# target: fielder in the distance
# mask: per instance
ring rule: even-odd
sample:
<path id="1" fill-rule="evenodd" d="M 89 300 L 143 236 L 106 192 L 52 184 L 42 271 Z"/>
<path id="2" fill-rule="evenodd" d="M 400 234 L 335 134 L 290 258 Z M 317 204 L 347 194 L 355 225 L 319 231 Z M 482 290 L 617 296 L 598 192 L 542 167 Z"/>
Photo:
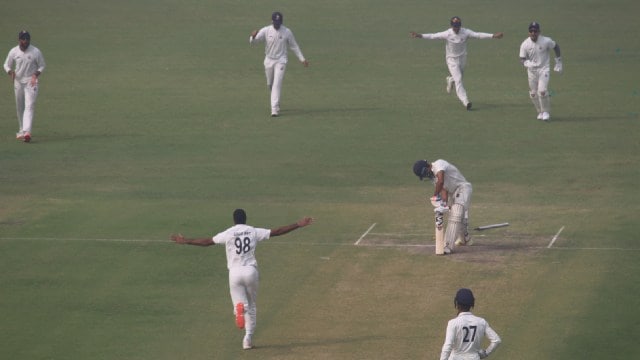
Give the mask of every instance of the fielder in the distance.
<path id="1" fill-rule="evenodd" d="M 30 142 L 32 135 L 32 128 L 36 101 L 38 96 L 38 78 L 45 68 L 45 63 L 44 58 L 39 49 L 30 44 L 30 32 L 22 30 L 18 35 L 18 45 L 10 50 L 4 64 L 4 70 L 10 76 L 14 86 L 17 114 L 19 125 L 19 130 L 16 135 L 16 139 L 26 142 Z"/>
<path id="2" fill-rule="evenodd" d="M 519 53 L 520 61 L 527 70 L 528 75 L 529 93 L 538 115 L 537 120 L 550 121 L 551 102 L 548 91 L 548 86 L 550 78 L 550 50 L 553 50 L 555 54 L 555 62 L 554 71 L 561 73 L 563 69 L 560 47 L 555 41 L 548 37 L 540 35 L 540 25 L 536 22 L 531 22 L 528 27 L 529 37 L 521 44 Z"/>
<path id="3" fill-rule="evenodd" d="M 501 340 L 498 334 L 491 328 L 486 320 L 473 314 L 470 310 L 474 307 L 475 299 L 471 290 L 464 288 L 458 290 L 454 299 L 454 306 L 458 312 L 457 317 L 449 321 L 447 327 L 445 341 L 442 348 L 440 360 L 470 360 L 483 359 L 489 356 L 500 344 Z M 483 349 L 482 344 L 485 336 L 489 339 L 490 343 L 486 349 Z"/>
<path id="4" fill-rule="evenodd" d="M 450 75 L 446 77 L 446 90 L 449 94 L 455 84 L 456 93 L 459 99 L 467 110 L 471 110 L 472 104 L 468 97 L 465 89 L 463 85 L 463 76 L 467 58 L 467 45 L 466 43 L 468 38 L 485 39 L 495 38 L 500 40 L 503 36 L 503 32 L 499 32 L 494 34 L 478 32 L 462 27 L 461 17 L 454 16 L 450 20 L 450 29 L 436 33 L 428 33 L 422 34 L 414 32 L 410 32 L 411 38 L 421 38 L 431 40 L 446 40 L 446 62 Z"/>
<path id="5" fill-rule="evenodd" d="M 267 85 L 271 94 L 271 117 L 279 116 L 280 108 L 280 98 L 283 80 L 285 73 L 288 60 L 287 52 L 290 48 L 304 66 L 308 68 L 309 64 L 302 53 L 291 30 L 283 25 L 283 15 L 279 12 L 272 13 L 272 25 L 263 27 L 262 29 L 253 31 L 249 39 L 250 44 L 263 41 L 265 42 L 265 55 L 264 64 L 267 81 Z"/>
<path id="6" fill-rule="evenodd" d="M 292 231 L 309 225 L 313 222 L 313 218 L 305 217 L 293 224 L 271 229 L 256 228 L 246 224 L 247 217 L 244 209 L 236 209 L 233 213 L 234 226 L 212 237 L 188 239 L 181 234 L 170 236 L 175 243 L 202 246 L 209 246 L 217 244 L 225 245 L 226 249 L 227 265 L 229 272 L 229 286 L 237 327 L 246 330 L 242 345 L 245 350 L 253 348 L 252 337 L 255 331 L 257 316 L 257 308 L 256 303 L 259 285 L 259 275 L 255 253 L 258 242 L 277 236 L 286 234 Z"/>
<path id="7" fill-rule="evenodd" d="M 472 243 L 470 235 L 468 231 L 469 215 L 469 210 L 472 192 L 472 185 L 465 178 L 456 166 L 444 160 L 440 159 L 430 163 L 426 160 L 419 160 L 414 163 L 413 170 L 414 174 L 420 178 L 420 180 L 428 179 L 436 186 L 433 195 L 430 199 L 432 205 L 437 208 L 441 207 L 448 211 L 449 214 L 444 238 L 445 246 L 444 250 L 445 254 L 453 253 L 454 245 L 471 245 Z"/>

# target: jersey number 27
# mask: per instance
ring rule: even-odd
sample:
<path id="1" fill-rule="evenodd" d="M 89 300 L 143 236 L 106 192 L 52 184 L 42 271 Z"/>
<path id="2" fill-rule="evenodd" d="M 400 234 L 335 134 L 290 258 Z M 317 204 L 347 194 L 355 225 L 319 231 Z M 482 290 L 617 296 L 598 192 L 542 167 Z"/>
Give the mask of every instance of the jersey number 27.
<path id="1" fill-rule="evenodd" d="M 475 338 L 477 326 L 472 326 L 466 327 L 466 326 L 462 328 L 464 334 L 463 338 L 463 342 L 467 343 L 468 342 L 473 342 Z"/>

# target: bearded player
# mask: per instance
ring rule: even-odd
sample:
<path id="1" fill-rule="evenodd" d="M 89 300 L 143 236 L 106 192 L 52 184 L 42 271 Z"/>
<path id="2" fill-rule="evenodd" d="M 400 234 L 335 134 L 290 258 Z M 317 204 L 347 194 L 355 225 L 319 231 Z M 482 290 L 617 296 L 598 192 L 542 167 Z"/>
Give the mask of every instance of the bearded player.
<path id="1" fill-rule="evenodd" d="M 468 230 L 469 209 L 472 192 L 472 185 L 465 178 L 456 166 L 444 160 L 440 159 L 430 163 L 426 160 L 420 160 L 416 161 L 413 167 L 414 174 L 420 178 L 420 180 L 428 179 L 434 184 L 435 188 L 433 195 L 430 199 L 433 206 L 437 208 L 440 207 L 448 208 L 449 215 L 444 238 L 445 245 L 444 253 L 449 254 L 453 252 L 454 245 L 471 245 L 472 243 Z"/>

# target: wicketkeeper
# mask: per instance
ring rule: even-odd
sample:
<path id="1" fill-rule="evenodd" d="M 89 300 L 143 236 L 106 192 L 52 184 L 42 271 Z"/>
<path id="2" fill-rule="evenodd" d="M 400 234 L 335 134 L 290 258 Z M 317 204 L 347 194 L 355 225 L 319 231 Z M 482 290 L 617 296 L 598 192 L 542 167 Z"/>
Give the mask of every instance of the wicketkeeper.
<path id="1" fill-rule="evenodd" d="M 449 214 L 444 238 L 445 246 L 444 253 L 449 254 L 453 252 L 454 245 L 471 245 L 472 243 L 468 230 L 469 209 L 472 192 L 472 186 L 455 166 L 444 160 L 440 159 L 430 163 L 426 160 L 420 160 L 416 161 L 413 167 L 413 172 L 422 180 L 427 177 L 435 186 L 434 194 L 430 199 L 431 204 L 436 208 L 441 207 Z"/>

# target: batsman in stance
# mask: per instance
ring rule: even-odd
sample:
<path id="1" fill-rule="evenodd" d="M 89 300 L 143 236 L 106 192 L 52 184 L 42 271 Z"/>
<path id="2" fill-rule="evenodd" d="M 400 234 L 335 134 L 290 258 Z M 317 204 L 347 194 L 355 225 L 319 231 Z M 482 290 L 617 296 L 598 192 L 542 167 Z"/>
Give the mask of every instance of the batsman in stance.
<path id="1" fill-rule="evenodd" d="M 19 141 L 30 142 L 36 101 L 38 96 L 38 78 L 45 68 L 45 62 L 42 54 L 39 49 L 30 44 L 30 34 L 26 31 L 21 31 L 18 35 L 18 45 L 10 50 L 4 64 L 4 70 L 10 76 L 14 86 L 15 96 L 19 126 L 19 130 L 16 137 Z"/>
<path id="2" fill-rule="evenodd" d="M 440 360 L 472 360 L 483 359 L 487 357 L 498 347 L 501 342 L 499 335 L 491 328 L 486 320 L 471 313 L 470 310 L 474 307 L 475 301 L 472 291 L 470 289 L 462 288 L 458 290 L 454 299 L 454 305 L 458 312 L 457 317 L 449 321 L 447 327 L 445 341 L 442 348 Z M 490 345 L 485 349 L 481 348 L 485 336 L 489 339 Z"/>
<path id="3" fill-rule="evenodd" d="M 209 238 L 201 238 L 187 239 L 181 234 L 170 236 L 175 243 L 202 246 L 209 246 L 217 244 L 225 245 L 226 251 L 227 265 L 229 272 L 229 286 L 237 327 L 246 331 L 243 340 L 243 349 L 247 350 L 253 347 L 252 338 L 256 325 L 257 308 L 256 303 L 259 284 L 259 275 L 255 253 L 258 242 L 268 239 L 273 236 L 283 235 L 297 229 L 312 224 L 313 218 L 305 217 L 293 224 L 271 229 L 256 228 L 246 224 L 247 215 L 243 209 L 236 209 L 233 213 L 234 226 Z"/>
<path id="4" fill-rule="evenodd" d="M 465 89 L 463 85 L 463 76 L 467 58 L 467 47 L 466 43 L 468 38 L 485 39 L 495 38 L 500 40 L 503 36 L 503 32 L 499 32 L 494 34 L 477 32 L 462 27 L 461 17 L 454 16 L 450 20 L 450 29 L 436 33 L 428 33 L 422 34 L 414 32 L 410 32 L 411 38 L 420 38 L 430 40 L 446 40 L 446 62 L 450 75 L 446 77 L 446 90 L 449 94 L 455 84 L 456 93 L 459 99 L 467 110 L 471 110 L 472 104 L 469 100 Z"/>
<path id="5" fill-rule="evenodd" d="M 414 174 L 422 180 L 427 177 L 435 186 L 434 194 L 430 199 L 432 205 L 437 208 L 444 208 L 449 215 L 444 237 L 444 253 L 449 254 L 453 252 L 454 245 L 472 245 L 470 236 L 468 232 L 469 210 L 472 192 L 472 186 L 455 166 L 444 160 L 440 159 L 430 163 L 426 160 L 419 160 L 414 163 L 413 170 Z"/>
<path id="6" fill-rule="evenodd" d="M 550 121 L 550 99 L 548 91 L 548 87 L 550 76 L 550 51 L 553 50 L 555 54 L 555 62 L 554 71 L 561 73 L 563 70 L 560 48 L 558 44 L 550 38 L 540 35 L 540 25 L 536 22 L 529 23 L 529 37 L 523 41 L 520 47 L 519 57 L 522 64 L 527 69 L 530 99 L 533 103 L 538 114 L 536 119 L 544 121 Z"/>
<path id="7" fill-rule="evenodd" d="M 265 55 L 264 64 L 267 81 L 267 85 L 271 93 L 271 117 L 279 116 L 280 108 L 280 98 L 283 80 L 288 60 L 287 52 L 290 48 L 306 68 L 310 64 L 304 57 L 299 47 L 291 30 L 283 25 L 283 15 L 279 12 L 272 13 L 272 25 L 261 28 L 263 29 L 253 31 L 249 39 L 250 44 L 261 41 L 265 41 Z"/>

